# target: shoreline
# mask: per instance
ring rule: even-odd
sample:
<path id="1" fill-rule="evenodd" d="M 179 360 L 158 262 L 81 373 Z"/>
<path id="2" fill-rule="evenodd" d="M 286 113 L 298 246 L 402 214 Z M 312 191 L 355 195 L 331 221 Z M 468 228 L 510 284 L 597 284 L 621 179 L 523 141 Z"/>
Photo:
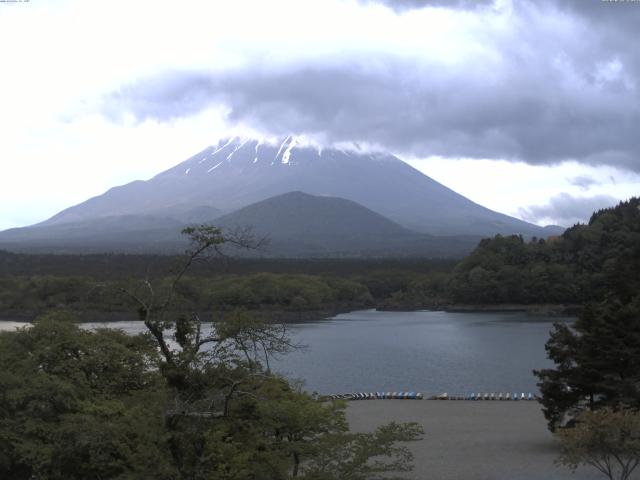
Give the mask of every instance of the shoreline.
<path id="1" fill-rule="evenodd" d="M 290 324 L 312 322 L 324 320 L 340 314 L 376 308 L 372 306 L 351 306 L 339 306 L 332 308 L 304 311 L 270 310 L 244 310 L 248 313 L 263 316 L 268 322 Z M 141 321 L 135 312 L 123 311 L 111 311 L 89 310 L 77 311 L 69 308 L 70 313 L 77 315 L 81 323 L 124 322 Z M 30 312 L 0 311 L 0 322 L 7 322 L 30 323 L 39 316 L 48 312 Z M 233 310 L 218 311 L 204 317 L 203 323 L 208 323 L 212 321 L 212 317 L 216 319 L 220 319 L 227 315 L 232 314 Z M 180 312 L 168 312 L 169 316 L 177 316 Z M 54 309 L 49 311 L 65 310 L 61 308 Z"/>
<path id="2" fill-rule="evenodd" d="M 578 314 L 582 311 L 582 306 L 575 304 L 497 304 L 493 305 L 489 304 L 482 305 L 464 304 L 454 304 L 446 307 L 444 311 L 463 313 L 467 312 L 472 313 L 477 313 L 481 312 L 494 313 L 524 312 L 531 315 L 544 316 L 573 316 Z"/>
<path id="3" fill-rule="evenodd" d="M 245 310 L 251 314 L 263 315 L 268 321 L 289 324 L 312 322 L 325 320 L 336 316 L 340 314 L 372 309 L 382 312 L 442 311 L 452 313 L 526 313 L 533 316 L 568 317 L 578 315 L 582 309 L 581 305 L 573 304 L 455 304 L 402 306 L 398 308 L 383 304 L 379 305 L 341 305 L 323 309 L 303 311 L 275 310 Z M 121 311 L 115 311 L 111 312 L 95 310 L 75 311 L 69 310 L 79 316 L 81 323 L 108 322 L 125 322 L 139 320 L 133 312 Z M 28 312 L 0 311 L 0 322 L 9 321 L 24 323 L 29 323 L 46 312 Z M 220 319 L 233 311 L 216 312 L 211 315 Z"/>
<path id="4" fill-rule="evenodd" d="M 435 311 L 443 311 L 451 313 L 525 313 L 535 316 L 556 316 L 560 317 L 575 316 L 581 312 L 583 307 L 578 304 L 448 304 L 444 303 L 442 304 L 415 306 L 408 308 L 401 306 L 398 308 L 387 305 L 383 305 L 376 308 L 376 310 L 383 311 L 389 311 L 408 312 L 424 310 Z"/>

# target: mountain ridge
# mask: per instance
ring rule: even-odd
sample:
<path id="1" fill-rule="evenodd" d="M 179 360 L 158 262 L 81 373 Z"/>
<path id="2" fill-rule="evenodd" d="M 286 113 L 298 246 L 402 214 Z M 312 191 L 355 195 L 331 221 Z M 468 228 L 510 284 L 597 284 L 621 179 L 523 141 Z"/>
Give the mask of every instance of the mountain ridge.
<path id="1" fill-rule="evenodd" d="M 298 144 L 295 138 L 289 136 L 279 145 L 235 137 L 208 148 L 146 181 L 136 181 L 113 188 L 101 195 L 64 210 L 45 221 L 44 225 L 80 220 L 93 217 L 127 214 L 147 214 L 154 210 L 172 208 L 177 204 L 208 206 L 229 213 L 250 204 L 291 191 L 303 191 L 310 194 L 338 197 L 354 201 L 410 229 L 436 235 L 485 235 L 502 234 L 545 235 L 543 228 L 488 209 L 477 204 L 430 178 L 396 157 L 385 153 L 367 153 L 328 148 L 320 149 Z"/>

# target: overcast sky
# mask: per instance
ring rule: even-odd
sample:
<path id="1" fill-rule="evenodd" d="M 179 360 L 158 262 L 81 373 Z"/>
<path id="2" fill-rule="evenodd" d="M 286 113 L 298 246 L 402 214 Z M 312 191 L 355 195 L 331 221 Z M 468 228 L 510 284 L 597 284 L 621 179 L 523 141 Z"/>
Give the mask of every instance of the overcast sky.
<path id="1" fill-rule="evenodd" d="M 355 1 L 340 0 L 126 1 L 32 1 L 25 3 L 0 3 L 0 160 L 0 229 L 34 223 L 118 184 L 151 177 L 231 133 L 274 135 L 303 134 L 322 144 L 354 141 L 391 151 L 425 173 L 484 206 L 534 222 L 568 225 L 588 219 L 591 211 L 640 193 L 640 46 L 636 36 L 640 18 L 640 2 L 588 0 L 437 0 Z"/>

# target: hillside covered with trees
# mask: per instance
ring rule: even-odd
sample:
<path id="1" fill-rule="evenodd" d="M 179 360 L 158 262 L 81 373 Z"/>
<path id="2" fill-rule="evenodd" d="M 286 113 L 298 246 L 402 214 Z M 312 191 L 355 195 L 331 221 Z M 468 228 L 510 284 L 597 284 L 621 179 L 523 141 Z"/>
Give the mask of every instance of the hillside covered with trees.
<path id="1" fill-rule="evenodd" d="M 453 271 L 450 279 L 449 288 L 452 301 L 456 303 L 523 303 L 583 303 L 588 300 L 603 299 L 611 288 L 628 296 L 637 291 L 640 283 L 640 198 L 633 198 L 614 207 L 595 212 L 587 225 L 578 224 L 564 232 L 563 236 L 525 241 L 521 236 L 497 237 L 483 240 L 475 251 L 458 264 Z"/>

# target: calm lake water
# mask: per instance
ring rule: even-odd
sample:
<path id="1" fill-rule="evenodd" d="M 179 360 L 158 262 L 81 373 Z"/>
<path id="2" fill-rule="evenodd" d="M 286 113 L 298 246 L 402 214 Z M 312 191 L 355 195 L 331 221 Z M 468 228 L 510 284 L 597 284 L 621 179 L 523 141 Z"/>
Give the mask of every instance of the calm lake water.
<path id="1" fill-rule="evenodd" d="M 272 364 L 272 368 L 292 378 L 305 379 L 306 390 L 324 393 L 335 393 L 357 391 L 419 391 L 428 395 L 445 392 L 460 394 L 476 392 L 537 392 L 536 379 L 532 374 L 532 370 L 552 365 L 546 358 L 544 346 L 553 323 L 557 319 L 527 315 L 523 313 L 455 313 L 424 311 L 416 312 L 382 312 L 367 310 L 342 314 L 330 319 L 291 325 L 290 333 L 294 340 L 306 345 L 305 349 L 277 359 Z M 90 328 L 97 326 L 119 328 L 133 334 L 143 330 L 142 322 L 113 322 L 84 325 Z M 16 322 L 0 322 L 0 330 L 16 328 Z"/>

